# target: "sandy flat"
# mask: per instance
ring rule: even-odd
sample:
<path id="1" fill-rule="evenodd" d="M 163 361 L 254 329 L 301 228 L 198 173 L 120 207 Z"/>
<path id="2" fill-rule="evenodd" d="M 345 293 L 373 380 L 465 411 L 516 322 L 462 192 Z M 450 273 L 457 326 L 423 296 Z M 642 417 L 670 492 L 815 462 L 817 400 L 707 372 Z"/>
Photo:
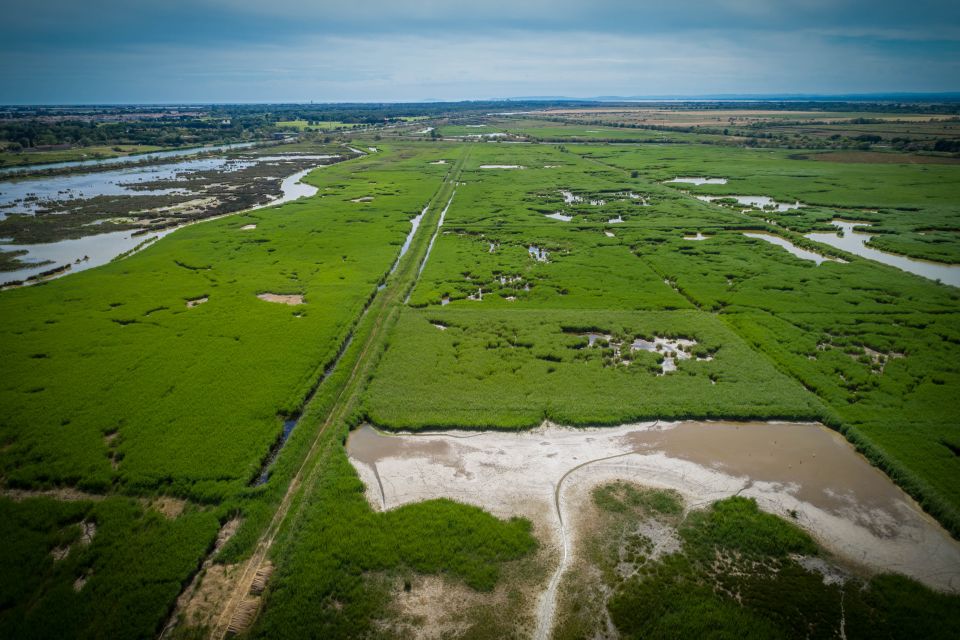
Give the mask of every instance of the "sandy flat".
<path id="1" fill-rule="evenodd" d="M 572 497 L 600 483 L 621 479 L 647 486 L 678 491 L 693 509 L 736 494 L 756 499 L 762 509 L 794 520 L 836 556 L 869 572 L 900 572 L 939 590 L 960 592 L 960 545 L 881 472 L 873 467 L 838 434 L 818 424 L 686 422 L 638 424 L 607 428 L 575 429 L 546 424 L 536 430 L 521 432 L 459 432 L 385 435 L 366 425 L 351 434 L 346 448 L 366 487 L 366 496 L 375 509 L 387 509 L 427 499 L 445 497 L 481 507 L 502 518 L 519 515 L 530 518 L 539 539 L 560 552 L 561 562 L 539 602 L 537 637 L 548 637 L 554 614 L 557 584 L 573 553 L 577 514 Z"/>

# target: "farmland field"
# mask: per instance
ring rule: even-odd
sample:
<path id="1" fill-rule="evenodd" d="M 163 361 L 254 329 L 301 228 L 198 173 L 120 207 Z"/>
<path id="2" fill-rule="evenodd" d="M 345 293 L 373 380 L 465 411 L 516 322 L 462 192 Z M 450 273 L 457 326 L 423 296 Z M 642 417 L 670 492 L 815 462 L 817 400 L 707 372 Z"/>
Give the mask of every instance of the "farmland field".
<path id="1" fill-rule="evenodd" d="M 42 284 L 0 291 L 0 409 L 0 521 L 4 530 L 0 566 L 12 578 L 0 594 L 0 635 L 7 637 L 418 637 L 421 628 L 443 637 L 586 637 L 612 628 L 622 637 L 668 637 L 671 631 L 788 638 L 801 626 L 816 637 L 869 635 L 951 637 L 958 629 L 959 584 L 950 575 L 920 576 L 917 568 L 857 563 L 801 513 L 703 485 L 704 502 L 662 487 L 601 483 L 588 492 L 579 526 L 563 522 L 563 479 L 593 459 L 585 449 L 551 490 L 561 532 L 545 530 L 535 511 L 436 496 L 387 503 L 406 486 L 376 468 L 364 476 L 347 442 L 374 429 L 418 459 L 436 463 L 457 482 L 481 482 L 449 446 L 430 441 L 440 431 L 493 459 L 513 451 L 480 451 L 481 433 L 548 439 L 555 429 L 598 434 L 625 426 L 820 424 L 827 439 L 865 467 L 954 562 L 960 530 L 960 437 L 955 419 L 960 378 L 960 288 L 815 239 L 849 220 L 870 231 L 865 247 L 947 269 L 960 263 L 960 165 L 943 162 L 816 161 L 829 149 L 749 148 L 737 133 L 667 130 L 702 114 L 663 115 L 665 129 L 621 127 L 623 114 L 572 112 L 415 119 L 395 131 L 339 132 L 334 144 L 353 149 L 350 159 L 316 169 L 307 178 L 317 195 L 184 227 L 129 257 Z M 740 114 L 774 126 L 781 121 L 827 116 L 785 112 Z M 839 483 L 827 498 L 861 508 Z M 831 116 L 845 128 L 865 114 L 848 110 Z M 775 489 L 802 501 L 803 489 L 780 484 Z M 704 474 L 726 470 L 718 458 L 702 464 Z M 891 540 L 907 525 L 877 524 Z M 308 140 L 291 147 L 294 151 L 329 150 Z M 300 119 L 276 122 L 278 127 L 313 128 Z"/>
<path id="2" fill-rule="evenodd" d="M 0 167 L 68 161 L 81 160 L 93 158 L 101 158 L 114 157 L 162 150 L 162 147 L 146 145 L 116 145 L 114 146 L 96 146 L 73 149 L 25 153 L 21 152 L 0 152 Z"/>

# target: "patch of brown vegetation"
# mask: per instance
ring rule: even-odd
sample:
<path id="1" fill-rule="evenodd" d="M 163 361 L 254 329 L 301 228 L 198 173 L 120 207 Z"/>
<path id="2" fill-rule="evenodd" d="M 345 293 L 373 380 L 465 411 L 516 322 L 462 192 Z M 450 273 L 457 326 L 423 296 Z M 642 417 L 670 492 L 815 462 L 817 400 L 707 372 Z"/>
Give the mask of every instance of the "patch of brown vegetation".
<path id="1" fill-rule="evenodd" d="M 249 591 L 250 594 L 259 596 L 263 593 L 269 580 L 272 575 L 274 567 L 272 563 L 267 562 L 257 570 Z"/>
<path id="2" fill-rule="evenodd" d="M 243 600 L 238 606 L 230 623 L 227 631 L 228 635 L 238 635 L 248 629 L 257 615 L 259 608 L 261 599 L 258 597 Z"/>
<path id="3" fill-rule="evenodd" d="M 187 501 L 169 496 L 161 496 L 150 502 L 149 507 L 159 512 L 169 519 L 174 519 L 180 516 L 187 505 Z"/>
<path id="4" fill-rule="evenodd" d="M 0 496 L 6 497 L 17 502 L 29 499 L 35 499 L 44 497 L 67 502 L 89 501 L 94 502 L 101 501 L 107 497 L 106 495 L 86 493 L 73 488 L 61 488 L 45 490 L 31 490 L 4 488 L 0 490 Z M 156 498 L 138 498 L 138 502 L 144 506 L 158 511 L 168 518 L 172 519 L 181 515 L 189 501 L 169 496 L 161 496 Z M 89 524 L 90 529 L 84 528 L 85 535 L 89 532 L 90 539 L 95 532 L 96 524 L 84 522 L 84 527 Z"/>
<path id="5" fill-rule="evenodd" d="M 539 596 L 548 577 L 546 569 L 556 563 L 555 550 L 543 546 L 540 551 L 529 558 L 505 564 L 496 588 L 490 592 L 480 592 L 451 577 L 430 575 L 414 575 L 406 579 L 396 578 L 389 581 L 387 585 L 393 595 L 388 619 L 380 621 L 378 625 L 387 636 L 427 640 L 464 637 L 477 638 L 512 638 L 531 637 L 536 623 L 535 610 Z"/>
<path id="6" fill-rule="evenodd" d="M 259 299 L 270 302 L 285 304 L 293 306 L 298 305 L 305 304 L 304 296 L 299 294 L 286 294 L 264 293 L 256 295 Z"/>
<path id="7" fill-rule="evenodd" d="M 960 164 L 960 157 L 942 156 L 862 151 L 840 151 L 838 152 L 802 154 L 795 155 L 793 159 L 806 159 L 824 162 L 845 163 L 905 164 Z"/>
<path id="8" fill-rule="evenodd" d="M 62 488 L 43 490 L 31 490 L 6 488 L 0 489 L 0 495 L 17 502 L 40 497 L 47 497 L 57 500 L 70 502 L 81 501 L 102 501 L 106 496 L 98 494 L 91 494 L 72 488 L 66 488 Z"/>

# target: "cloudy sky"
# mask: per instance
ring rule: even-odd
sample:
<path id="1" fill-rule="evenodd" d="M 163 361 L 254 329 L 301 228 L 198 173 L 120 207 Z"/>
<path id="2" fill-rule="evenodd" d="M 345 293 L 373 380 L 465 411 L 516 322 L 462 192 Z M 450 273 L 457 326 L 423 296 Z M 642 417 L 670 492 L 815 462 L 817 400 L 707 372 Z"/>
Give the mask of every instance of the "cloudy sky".
<path id="1" fill-rule="evenodd" d="M 404 101 L 559 95 L 577 97 L 805 93 L 935 92 L 960 90 L 960 3 L 955 0 L 551 0 L 161 0 L 32 0 L 4 3 L 0 25 L 0 103 Z"/>

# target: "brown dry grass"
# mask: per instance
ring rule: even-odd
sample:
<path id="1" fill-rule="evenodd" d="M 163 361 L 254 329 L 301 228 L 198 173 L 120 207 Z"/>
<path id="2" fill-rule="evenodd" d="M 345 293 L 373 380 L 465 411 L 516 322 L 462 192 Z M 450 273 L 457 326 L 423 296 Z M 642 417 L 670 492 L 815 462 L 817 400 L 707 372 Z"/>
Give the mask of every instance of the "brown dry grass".
<path id="1" fill-rule="evenodd" d="M 257 295 L 258 298 L 265 301 L 290 305 L 294 306 L 304 304 L 304 296 L 297 294 L 285 294 L 263 293 Z"/>
<path id="2" fill-rule="evenodd" d="M 545 545 L 531 557 L 505 564 L 497 587 L 492 592 L 479 592 L 450 577 L 414 574 L 406 580 L 399 577 L 388 583 L 392 593 L 392 602 L 388 618 L 379 622 L 380 630 L 389 637 L 429 640 L 452 638 L 490 639 L 509 638 L 529 638 L 534 631 L 536 606 L 548 577 L 548 569 L 556 565 L 556 551 Z M 409 592 L 405 587 L 405 582 L 409 583 Z"/>
<path id="3" fill-rule="evenodd" d="M 912 154 L 875 152 L 867 151 L 840 151 L 838 152 L 803 154 L 795 155 L 794 159 L 807 159 L 825 162 L 848 163 L 904 164 L 960 164 L 960 158 L 948 156 L 916 155 Z"/>

